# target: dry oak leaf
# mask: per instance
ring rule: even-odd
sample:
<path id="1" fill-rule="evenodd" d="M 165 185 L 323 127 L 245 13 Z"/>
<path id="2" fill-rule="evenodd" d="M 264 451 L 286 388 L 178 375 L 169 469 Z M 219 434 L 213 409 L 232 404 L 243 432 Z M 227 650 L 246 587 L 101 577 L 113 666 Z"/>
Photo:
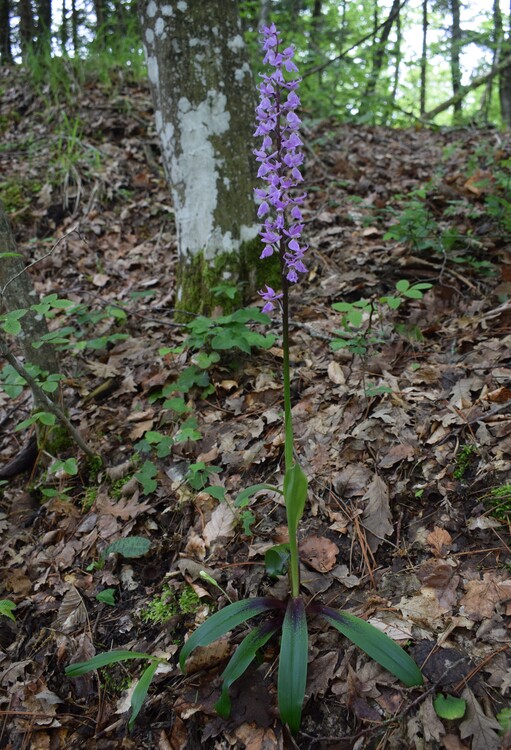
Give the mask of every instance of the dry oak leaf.
<path id="1" fill-rule="evenodd" d="M 436 557 L 444 557 L 449 550 L 452 540 L 451 535 L 444 529 L 435 526 L 432 532 L 427 537 L 427 543 L 431 548 Z"/>
<path id="2" fill-rule="evenodd" d="M 331 570 L 335 567 L 339 550 L 336 544 L 325 537 L 311 536 L 301 542 L 299 546 L 300 556 L 302 560 L 315 570 L 321 573 L 327 572 Z"/>
<path id="3" fill-rule="evenodd" d="M 471 750 L 497 750 L 501 747 L 499 735 L 496 733 L 501 729 L 500 725 L 495 718 L 491 718 L 486 715 L 472 692 L 469 688 L 465 688 L 461 696 L 467 703 L 467 711 L 466 718 L 459 726 L 461 740 L 472 736 L 472 741 Z"/>
<path id="4" fill-rule="evenodd" d="M 511 598 L 511 580 L 500 581 L 495 579 L 491 573 L 485 573 L 482 581 L 467 581 L 465 588 L 467 592 L 460 601 L 460 612 L 473 620 L 478 621 L 492 617 L 498 604 Z"/>

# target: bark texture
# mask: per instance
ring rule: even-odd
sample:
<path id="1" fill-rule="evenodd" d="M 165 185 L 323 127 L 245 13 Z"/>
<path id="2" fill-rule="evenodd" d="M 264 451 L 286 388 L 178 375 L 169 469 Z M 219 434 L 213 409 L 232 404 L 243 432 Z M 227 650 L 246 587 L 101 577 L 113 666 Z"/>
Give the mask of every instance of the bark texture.
<path id="1" fill-rule="evenodd" d="M 192 312 L 206 312 L 217 303 L 210 290 L 217 284 L 227 282 L 239 286 L 238 304 L 246 293 L 252 293 L 257 282 L 256 274 L 249 272 L 249 256 L 259 242 L 253 191 L 255 184 L 255 161 L 252 154 L 254 121 L 255 89 L 242 34 L 237 0 L 142 0 L 140 15 L 150 83 L 154 100 L 156 128 L 161 142 L 164 167 L 172 192 L 178 241 L 178 260 L 176 308 Z"/>

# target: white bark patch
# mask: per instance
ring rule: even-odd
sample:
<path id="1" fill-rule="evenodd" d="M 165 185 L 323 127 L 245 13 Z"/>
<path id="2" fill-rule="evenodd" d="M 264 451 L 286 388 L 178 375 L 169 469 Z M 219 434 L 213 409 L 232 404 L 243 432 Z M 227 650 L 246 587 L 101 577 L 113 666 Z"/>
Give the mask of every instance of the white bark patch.
<path id="1" fill-rule="evenodd" d="M 183 0 L 179 0 L 178 4 L 177 2 L 177 7 L 179 11 L 184 12 L 186 12 L 188 8 L 188 7 L 187 3 Z"/>
<path id="2" fill-rule="evenodd" d="M 156 19 L 155 25 L 155 29 L 154 29 L 156 36 L 161 37 L 163 37 L 165 28 L 165 24 L 163 18 L 160 17 Z"/>
<path id="3" fill-rule="evenodd" d="M 172 7 L 168 5 L 165 5 L 161 7 L 161 12 L 163 16 L 166 16 L 171 17 L 175 14 Z"/>
<path id="4" fill-rule="evenodd" d="M 158 135 L 161 131 L 163 126 L 163 121 L 162 114 L 160 110 L 156 110 L 155 115 L 155 125 Z"/>
<path id="5" fill-rule="evenodd" d="M 227 45 L 231 51 L 235 52 L 240 50 L 244 48 L 244 43 L 243 38 L 239 35 L 238 35 L 228 41 Z"/>
<path id="6" fill-rule="evenodd" d="M 221 162 L 210 140 L 213 135 L 220 135 L 229 129 L 230 115 L 226 108 L 226 96 L 220 92 L 211 90 L 207 94 L 206 99 L 193 108 L 188 100 L 182 96 L 178 103 L 179 131 L 181 135 L 179 154 L 173 153 L 171 160 L 171 181 L 175 187 L 176 215 L 179 225 L 178 230 L 180 253 L 194 255 L 203 250 L 206 259 L 214 258 L 223 247 L 223 240 L 220 229 L 215 226 L 214 213 L 217 206 L 218 194 L 217 183 Z M 165 139 L 170 151 L 174 151 L 172 142 Z"/>
<path id="7" fill-rule="evenodd" d="M 251 73 L 250 67 L 248 63 L 244 62 L 242 66 L 235 71 L 235 80 L 238 82 L 242 82 L 244 78 L 246 75 Z"/>
<path id="8" fill-rule="evenodd" d="M 149 79 L 154 86 L 158 87 L 159 76 L 158 65 L 156 57 L 148 54 L 147 59 L 147 65 L 148 75 Z"/>
<path id="9" fill-rule="evenodd" d="M 148 28 L 145 32 L 145 36 L 146 40 L 149 45 L 153 44 L 154 40 L 154 34 L 153 30 Z"/>
<path id="10" fill-rule="evenodd" d="M 147 6 L 147 15 L 149 18 L 153 18 L 156 14 L 157 10 L 157 6 L 155 1 L 154 0 L 150 0 L 150 1 Z"/>

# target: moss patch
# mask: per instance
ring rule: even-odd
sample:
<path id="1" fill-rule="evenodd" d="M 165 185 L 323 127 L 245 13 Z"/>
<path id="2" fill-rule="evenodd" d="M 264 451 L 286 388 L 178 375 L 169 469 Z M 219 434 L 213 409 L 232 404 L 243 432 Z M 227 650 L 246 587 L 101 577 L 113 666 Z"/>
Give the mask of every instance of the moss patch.
<path id="1" fill-rule="evenodd" d="M 232 300 L 223 300 L 223 313 L 228 314 L 241 307 L 252 299 L 256 292 L 266 284 L 279 289 L 281 284 L 279 260 L 276 255 L 268 259 L 260 260 L 261 246 L 261 239 L 257 237 L 241 244 L 239 253 L 229 252 L 222 253 L 212 260 L 206 260 L 202 251 L 179 262 L 177 281 L 176 319 L 181 322 L 190 322 L 189 314 L 199 314 L 210 316 L 214 308 L 218 306 L 218 299 L 211 290 L 222 284 L 229 283 L 239 289 Z"/>

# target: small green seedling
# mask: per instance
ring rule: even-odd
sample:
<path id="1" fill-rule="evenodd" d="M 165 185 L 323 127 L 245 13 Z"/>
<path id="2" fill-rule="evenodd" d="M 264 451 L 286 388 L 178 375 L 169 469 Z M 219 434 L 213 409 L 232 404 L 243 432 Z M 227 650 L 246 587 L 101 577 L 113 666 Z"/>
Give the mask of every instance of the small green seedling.
<path id="1" fill-rule="evenodd" d="M 435 711 L 440 718 L 450 720 L 461 719 L 465 714 L 467 705 L 465 700 L 449 695 L 438 694 L 433 700 L 433 704 Z"/>

